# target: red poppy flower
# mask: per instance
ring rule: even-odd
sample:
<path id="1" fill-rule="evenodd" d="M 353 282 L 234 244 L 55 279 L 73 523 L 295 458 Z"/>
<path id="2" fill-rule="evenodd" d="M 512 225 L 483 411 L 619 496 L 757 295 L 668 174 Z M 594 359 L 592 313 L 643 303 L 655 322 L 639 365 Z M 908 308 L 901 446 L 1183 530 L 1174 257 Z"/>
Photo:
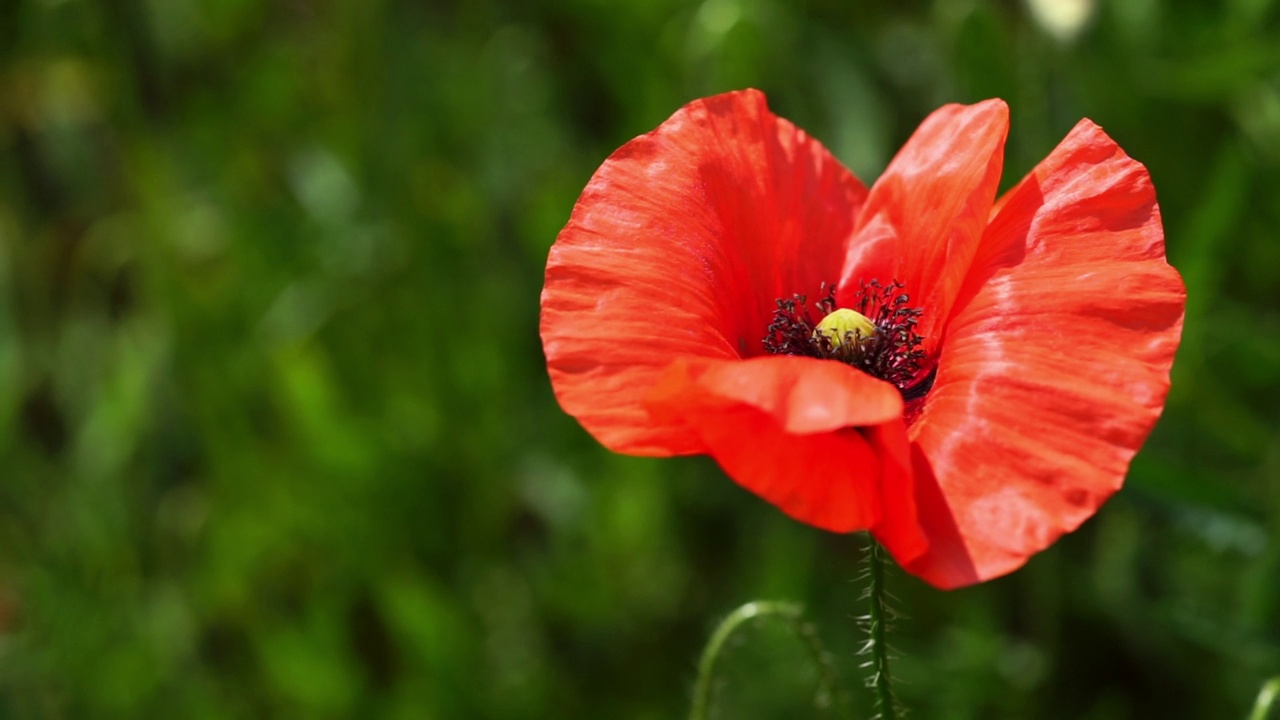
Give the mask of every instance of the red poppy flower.
<path id="1" fill-rule="evenodd" d="M 694 101 L 653 131 L 622 146 L 592 177 L 550 252 L 541 303 L 541 336 L 556 397 L 595 438 L 615 452 L 653 456 L 709 453 L 734 480 L 798 520 L 833 531 L 869 530 L 906 570 L 941 588 L 962 586 L 1008 573 L 1088 518 L 1122 483 L 1128 465 L 1163 410 L 1186 297 L 1179 275 L 1165 261 L 1161 220 L 1148 173 L 1097 126 L 1085 119 L 1024 180 L 996 202 L 1009 110 L 1001 100 L 943 107 L 928 117 L 869 191 L 817 141 L 768 110 L 763 94 L 748 90 Z"/>

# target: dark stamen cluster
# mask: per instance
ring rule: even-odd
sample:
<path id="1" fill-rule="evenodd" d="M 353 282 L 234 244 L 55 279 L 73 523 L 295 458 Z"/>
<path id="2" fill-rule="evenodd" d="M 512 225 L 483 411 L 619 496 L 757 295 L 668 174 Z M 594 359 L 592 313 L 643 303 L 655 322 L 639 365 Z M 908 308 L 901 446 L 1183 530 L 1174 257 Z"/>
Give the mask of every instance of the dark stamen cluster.
<path id="1" fill-rule="evenodd" d="M 806 306 L 807 296 L 797 293 L 790 298 L 778 299 L 773 320 L 762 343 L 768 353 L 783 355 L 795 355 L 818 358 L 829 358 L 829 343 L 824 336 L 821 343 L 814 341 L 815 320 Z M 824 297 L 814 304 L 819 320 L 835 309 L 835 287 L 822 283 Z"/>
<path id="2" fill-rule="evenodd" d="M 897 386 L 906 400 L 920 398 L 931 388 L 936 368 L 922 377 L 926 356 L 920 347 L 923 338 L 915 332 L 922 309 L 907 307 L 909 299 L 900 282 L 895 281 L 885 287 L 873 280 L 862 284 L 853 308 L 872 321 L 878 330 L 871 338 L 863 338 L 852 332 L 835 344 L 825 333 L 814 333 L 818 322 L 836 309 L 835 287 L 824 283 L 821 288 L 822 298 L 808 307 L 804 294 L 778 300 L 774 316 L 763 342 L 765 349 L 772 354 L 794 355 L 842 361 Z"/>

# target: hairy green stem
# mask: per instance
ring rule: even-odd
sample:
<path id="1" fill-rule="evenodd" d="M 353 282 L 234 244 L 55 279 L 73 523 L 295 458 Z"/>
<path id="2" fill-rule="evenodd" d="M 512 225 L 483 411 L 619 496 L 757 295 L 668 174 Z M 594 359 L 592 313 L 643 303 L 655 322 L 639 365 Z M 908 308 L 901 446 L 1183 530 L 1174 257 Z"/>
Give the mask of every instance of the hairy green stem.
<path id="1" fill-rule="evenodd" d="M 1253 709 L 1248 720 L 1266 720 L 1269 713 L 1278 696 L 1280 696 L 1280 675 L 1266 682 L 1260 691 Z"/>
<path id="2" fill-rule="evenodd" d="M 734 610 L 716 628 L 702 654 L 699 663 L 690 720 L 709 720 L 711 711 L 716 663 L 730 636 L 750 619 L 768 616 L 779 616 L 788 621 L 792 628 L 804 643 L 816 665 L 820 687 L 820 698 L 835 699 L 838 685 L 834 669 L 820 640 L 812 628 L 804 622 L 800 604 L 774 601 L 753 601 Z"/>
<path id="3" fill-rule="evenodd" d="M 868 536 L 869 587 L 867 593 L 869 604 L 869 613 L 867 617 L 868 641 L 867 648 L 871 655 L 869 685 L 874 692 L 881 720 L 896 720 L 898 713 L 891 686 L 892 679 L 889 666 L 889 651 L 886 639 L 887 625 L 891 613 L 885 601 L 885 551 L 874 539 Z"/>

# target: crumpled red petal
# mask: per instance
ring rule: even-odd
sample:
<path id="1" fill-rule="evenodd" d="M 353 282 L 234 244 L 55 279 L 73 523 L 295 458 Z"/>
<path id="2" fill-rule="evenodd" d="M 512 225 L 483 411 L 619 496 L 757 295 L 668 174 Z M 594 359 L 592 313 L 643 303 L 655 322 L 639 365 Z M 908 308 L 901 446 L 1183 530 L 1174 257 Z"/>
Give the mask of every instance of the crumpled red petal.
<path id="1" fill-rule="evenodd" d="M 1088 518 L 1122 483 L 1130 461 L 1160 416 L 1181 331 L 1185 293 L 1180 277 L 1165 261 L 1162 225 L 1154 191 L 1144 166 L 1129 158 L 1102 130 L 1086 119 L 1000 204 L 961 288 L 940 357 L 938 375 L 919 418 L 911 425 L 920 519 L 930 538 L 929 551 L 903 567 L 939 587 L 952 588 L 1008 573 Z"/>
<path id="2" fill-rule="evenodd" d="M 896 388 L 841 363 L 790 356 L 768 356 L 745 360 L 682 359 L 673 364 L 647 400 L 655 419 L 681 425 L 700 440 L 725 471 L 739 483 L 800 521 L 837 532 L 870 529 L 889 522 L 896 540 L 901 536 L 903 553 L 923 550 L 923 534 L 910 535 L 916 519 L 910 494 L 895 492 L 902 484 L 885 483 L 884 473 L 897 468 L 886 468 L 877 451 L 882 437 L 867 438 L 858 427 L 886 425 L 898 428 L 906 445 L 901 419 L 902 401 Z"/>
<path id="3" fill-rule="evenodd" d="M 1001 174 L 1004 145 L 1009 126 L 1007 105 L 997 98 L 968 106 L 946 105 L 928 116 L 874 184 L 858 221 L 858 230 L 850 244 L 841 275 L 839 302 L 850 307 L 860 281 L 902 282 L 914 306 L 926 309 L 919 326 L 926 351 L 931 353 L 942 338 L 943 327 L 986 226 Z"/>
<path id="4" fill-rule="evenodd" d="M 758 355 L 777 298 L 804 292 L 816 297 L 821 281 L 831 281 L 867 190 L 814 139 L 770 112 L 761 92 L 742 91 L 694 101 L 655 130 L 622 146 L 594 174 L 550 252 L 542 297 L 541 334 L 553 387 L 560 404 L 607 448 L 631 454 L 664 455 L 703 452 L 705 444 L 678 424 L 652 419 L 642 402 L 672 361 L 681 357 L 737 358 Z"/>
<path id="5" fill-rule="evenodd" d="M 881 515 L 877 523 L 869 529 L 875 538 L 901 564 L 912 562 L 926 551 L 931 538 L 921 523 L 920 494 L 915 485 L 915 462 L 912 456 L 913 448 L 909 441 L 905 424 L 899 420 L 862 428 L 863 433 L 881 461 L 880 486 Z"/>

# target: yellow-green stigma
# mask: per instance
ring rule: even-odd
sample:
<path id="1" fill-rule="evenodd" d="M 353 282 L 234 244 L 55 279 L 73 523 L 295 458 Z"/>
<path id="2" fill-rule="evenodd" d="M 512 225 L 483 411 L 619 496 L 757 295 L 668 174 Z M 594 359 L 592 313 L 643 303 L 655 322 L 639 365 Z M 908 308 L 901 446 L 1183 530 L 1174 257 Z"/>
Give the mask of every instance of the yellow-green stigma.
<path id="1" fill-rule="evenodd" d="M 875 323 L 864 315 L 850 308 L 839 308 L 825 316 L 814 329 L 814 340 L 820 342 L 819 338 L 824 335 L 830 348 L 837 349 L 847 344 L 860 345 L 874 337 L 877 331 Z"/>

